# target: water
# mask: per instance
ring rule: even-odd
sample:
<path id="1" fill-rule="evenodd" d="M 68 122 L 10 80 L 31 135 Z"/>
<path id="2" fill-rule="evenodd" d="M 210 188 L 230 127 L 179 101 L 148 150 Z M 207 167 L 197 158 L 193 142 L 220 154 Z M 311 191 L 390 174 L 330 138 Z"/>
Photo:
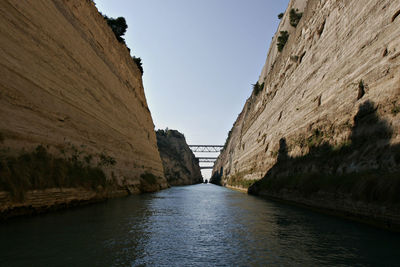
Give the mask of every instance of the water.
<path id="1" fill-rule="evenodd" d="M 188 187 L 176 187 L 153 194 L 134 196 L 112 200 L 102 203 L 29 218 L 19 218 L 0 224 L 0 266 L 208 266 L 263 266 L 267 265 L 288 266 L 400 266 L 400 235 L 333 217 L 319 214 L 310 211 L 273 202 L 209 184 L 202 184 Z"/>

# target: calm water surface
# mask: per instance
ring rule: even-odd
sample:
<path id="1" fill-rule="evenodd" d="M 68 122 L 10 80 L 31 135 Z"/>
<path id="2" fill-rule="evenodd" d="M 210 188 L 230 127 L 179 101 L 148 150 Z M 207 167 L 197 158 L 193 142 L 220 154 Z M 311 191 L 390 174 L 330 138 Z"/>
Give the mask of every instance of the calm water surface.
<path id="1" fill-rule="evenodd" d="M 156 193 L 111 200 L 107 202 L 31 218 L 19 218 L 0 224 L 0 266 L 267 266 L 400 266 L 400 235 L 373 228 L 363 225 L 266 200 L 212 185 L 202 185 L 176 187 Z"/>

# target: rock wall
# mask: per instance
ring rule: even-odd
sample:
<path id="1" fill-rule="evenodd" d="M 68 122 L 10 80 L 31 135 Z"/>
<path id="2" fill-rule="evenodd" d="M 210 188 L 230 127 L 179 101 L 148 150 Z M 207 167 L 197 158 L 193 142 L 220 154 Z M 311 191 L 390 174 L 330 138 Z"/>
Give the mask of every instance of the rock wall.
<path id="1" fill-rule="evenodd" d="M 186 142 L 184 135 L 175 130 L 158 130 L 156 133 L 158 145 L 165 173 L 165 176 L 169 184 L 174 186 L 181 185 L 189 185 L 203 182 L 203 180 L 198 161 Z"/>
<path id="2" fill-rule="evenodd" d="M 213 177 L 224 185 L 248 187 L 256 181 L 263 179 L 251 187 L 250 193 L 267 195 L 300 203 L 298 194 L 312 205 L 313 194 L 331 192 L 344 194 L 354 201 L 376 204 L 381 208 L 389 205 L 387 212 L 395 212 L 400 201 L 396 199 L 377 200 L 372 197 L 361 198 L 367 194 L 380 195 L 387 188 L 392 188 L 391 196 L 400 193 L 399 181 L 400 159 L 399 149 L 400 137 L 400 1 L 357 1 L 343 0 L 331 1 L 291 0 L 272 43 L 258 83 L 263 85 L 261 93 L 253 92 L 233 126 L 225 148 L 214 166 Z M 331 190 L 338 181 L 331 177 L 344 177 L 348 175 L 361 179 L 349 178 L 352 182 L 351 188 L 341 188 L 339 192 Z M 290 26 L 290 9 L 304 13 L 297 27 Z M 276 44 L 282 31 L 288 31 L 289 38 L 282 51 L 278 51 Z M 328 185 L 322 190 L 323 183 L 312 180 L 323 176 Z M 378 179 L 378 177 L 392 177 L 389 183 Z M 305 185 L 318 184 L 309 192 Z M 367 189 L 380 187 L 379 192 Z M 340 184 L 345 184 L 349 180 L 341 180 Z M 336 202 L 341 197 L 329 199 Z M 390 218 L 381 212 L 382 217 Z M 345 210 L 339 207 L 335 211 Z"/>
<path id="3" fill-rule="evenodd" d="M 0 139 L 3 179 L 7 173 L 12 177 L 16 172 L 5 159 L 35 150 L 39 146 L 58 159 L 87 165 L 94 168 L 100 168 L 117 191 L 122 189 L 126 192 L 137 193 L 141 191 L 152 191 L 167 187 L 157 146 L 154 126 L 144 93 L 141 74 L 131 57 L 125 44 L 119 43 L 92 1 L 84 0 L 25 1 L 5 0 L 0 2 L 0 28 Z M 153 174 L 157 181 L 150 186 L 146 180 L 140 177 L 146 174 Z"/>
<path id="4" fill-rule="evenodd" d="M 23 215 L 35 215 L 48 212 L 77 206 L 85 204 L 93 203 L 105 200 L 111 197 L 119 197 L 126 196 L 126 191 L 122 189 L 120 190 L 114 190 L 111 192 L 97 192 L 93 190 L 88 190 L 84 188 L 50 188 L 52 189 L 36 190 L 27 191 L 22 201 L 15 201 L 9 192 L 0 192 L 0 219 L 4 220 L 13 217 Z"/>

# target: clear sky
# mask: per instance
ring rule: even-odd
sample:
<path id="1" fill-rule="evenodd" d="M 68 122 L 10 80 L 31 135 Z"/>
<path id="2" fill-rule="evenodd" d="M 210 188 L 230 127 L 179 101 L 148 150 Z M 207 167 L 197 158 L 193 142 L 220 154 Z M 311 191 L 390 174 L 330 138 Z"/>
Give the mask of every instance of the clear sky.
<path id="1" fill-rule="evenodd" d="M 227 135 L 252 90 L 252 86 L 258 79 L 265 61 L 270 43 L 279 23 L 278 14 L 285 11 L 289 0 L 94 0 L 100 12 L 110 17 L 125 17 L 128 27 L 125 39 L 128 46 L 131 50 L 131 54 L 142 58 L 144 73 L 143 79 L 146 97 L 156 129 L 176 129 L 185 134 L 188 144 L 224 144 Z"/>

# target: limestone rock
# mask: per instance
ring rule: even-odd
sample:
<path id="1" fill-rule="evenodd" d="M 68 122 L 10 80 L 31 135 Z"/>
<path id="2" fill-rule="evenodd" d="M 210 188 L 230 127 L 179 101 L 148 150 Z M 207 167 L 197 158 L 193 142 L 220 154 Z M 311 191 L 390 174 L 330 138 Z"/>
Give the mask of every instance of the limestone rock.
<path id="1" fill-rule="evenodd" d="M 28 1 L 5 0 L 0 2 L 1 21 L 0 26 L 1 49 L 0 58 L 0 141 L 2 158 L 18 155 L 22 150 L 31 151 L 39 145 L 43 145 L 51 155 L 61 158 L 77 157 L 81 162 L 85 158 L 90 166 L 100 166 L 110 182 L 131 192 L 140 192 L 141 174 L 151 173 L 158 177 L 158 189 L 167 187 L 157 146 L 153 122 L 147 104 L 142 83 L 141 73 L 133 61 L 125 44 L 119 43 L 92 1 L 82 0 Z M 105 160 L 114 164 L 99 164 Z"/>
<path id="2" fill-rule="evenodd" d="M 186 142 L 184 135 L 175 130 L 158 130 L 156 133 L 158 146 L 163 164 L 166 178 L 170 185 L 189 185 L 204 182 L 200 171 L 199 163 L 190 149 Z"/>
<path id="3" fill-rule="evenodd" d="M 399 14 L 400 2 L 387 0 L 379 1 L 329 1 L 291 0 L 270 47 L 267 59 L 257 83 L 265 85 L 260 93 L 251 95 L 247 100 L 233 127 L 225 148 L 214 166 L 213 176 L 220 179 L 222 185 L 230 185 L 234 182 L 248 185 L 264 177 L 264 179 L 253 186 L 251 192 L 289 199 L 291 189 L 282 181 L 283 177 L 291 177 L 312 174 L 341 176 L 353 173 L 379 173 L 379 176 L 395 177 L 400 171 L 400 18 Z M 287 31 L 290 36 L 281 53 L 277 49 L 277 39 L 281 31 Z M 304 13 L 297 27 L 291 27 L 289 13 L 291 9 Z M 275 180 L 286 193 L 281 193 L 265 188 L 266 181 Z M 391 202 L 391 213 L 395 214 L 395 202 Z M 290 199 L 301 199 L 293 195 Z M 387 218 L 391 216 L 378 215 Z M 295 192 L 302 196 L 301 192 Z"/>

